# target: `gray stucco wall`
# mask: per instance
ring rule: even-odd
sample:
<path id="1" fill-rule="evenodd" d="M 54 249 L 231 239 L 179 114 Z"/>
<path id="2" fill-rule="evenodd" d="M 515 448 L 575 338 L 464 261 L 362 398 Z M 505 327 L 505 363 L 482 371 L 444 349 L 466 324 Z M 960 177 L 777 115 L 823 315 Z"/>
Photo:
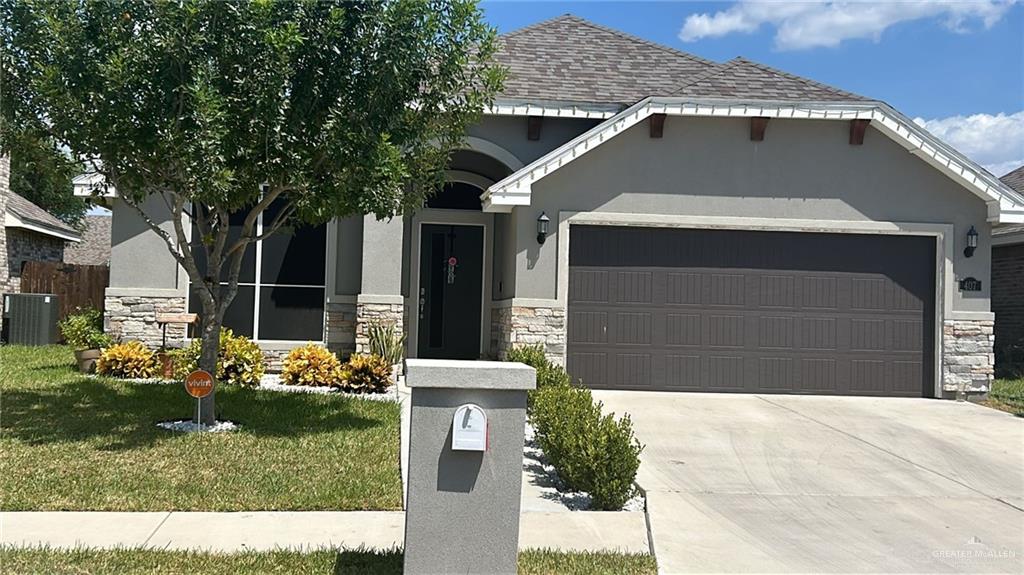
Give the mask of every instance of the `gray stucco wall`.
<path id="1" fill-rule="evenodd" d="M 943 223 L 955 224 L 954 270 L 957 277 L 973 276 L 982 280 L 984 290 L 967 296 L 954 292 L 953 310 L 989 311 L 990 228 L 985 203 L 876 130 L 869 130 L 862 146 L 848 145 L 848 123 L 835 121 L 771 120 L 763 143 L 749 140 L 749 120 L 669 117 L 663 139 L 651 139 L 645 121 L 534 184 L 531 207 L 516 207 L 516 297 L 556 299 L 558 242 L 557 215 L 560 210 L 679 215 Z M 552 218 L 551 235 L 542 247 L 536 243 L 535 219 L 544 210 Z M 972 224 L 979 231 L 979 246 L 973 258 L 962 257 L 964 237 Z"/>
<path id="2" fill-rule="evenodd" d="M 492 289 L 492 300 L 498 300 L 507 299 L 515 296 L 515 248 L 516 244 L 515 237 L 515 213 L 508 214 L 495 214 L 494 223 L 494 240 L 493 255 L 494 259 Z"/>
<path id="3" fill-rule="evenodd" d="M 399 264 L 403 251 L 404 221 L 400 216 L 389 220 L 377 220 L 375 215 L 365 215 L 363 220 L 362 258 L 363 264 L 361 274 L 361 293 L 376 295 L 400 295 L 402 291 L 402 272 Z"/>
<path id="4" fill-rule="evenodd" d="M 335 244 L 328 248 L 334 251 L 335 263 L 334 295 L 355 295 L 360 292 L 361 282 L 363 227 L 363 219 L 360 215 L 347 218 L 340 219 L 335 222 L 336 227 Z"/>
<path id="5" fill-rule="evenodd" d="M 599 121 L 595 120 L 577 119 L 543 118 L 539 140 L 532 141 L 527 138 L 528 122 L 527 117 L 497 116 L 488 116 L 466 132 L 470 136 L 482 138 L 500 146 L 513 154 L 526 165 L 576 136 L 595 126 Z"/>
<path id="6" fill-rule="evenodd" d="M 178 284 L 178 265 L 171 255 L 165 242 L 147 226 L 134 210 L 118 199 L 114 201 L 112 210 L 111 237 L 110 288 L 186 289 Z M 154 196 L 148 199 L 143 206 L 146 213 L 173 237 L 174 233 L 168 210 L 160 198 Z"/>

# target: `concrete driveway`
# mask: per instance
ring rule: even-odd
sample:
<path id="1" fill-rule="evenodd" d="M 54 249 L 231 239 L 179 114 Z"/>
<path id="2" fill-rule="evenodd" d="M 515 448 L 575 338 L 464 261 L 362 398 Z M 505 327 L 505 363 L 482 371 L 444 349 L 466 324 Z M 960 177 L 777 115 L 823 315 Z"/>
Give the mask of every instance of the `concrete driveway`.
<path id="1" fill-rule="evenodd" d="M 615 413 L 630 412 L 637 434 L 646 445 L 637 481 L 647 490 L 650 524 L 659 565 L 664 573 L 705 572 L 1024 572 L 1024 419 L 975 405 L 942 400 L 600 391 L 593 394 Z"/>

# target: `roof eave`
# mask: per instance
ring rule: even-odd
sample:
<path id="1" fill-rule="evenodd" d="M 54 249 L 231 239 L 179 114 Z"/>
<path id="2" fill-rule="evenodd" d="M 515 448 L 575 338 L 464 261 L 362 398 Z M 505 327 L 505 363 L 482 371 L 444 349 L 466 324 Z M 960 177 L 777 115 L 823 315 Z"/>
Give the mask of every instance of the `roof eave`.
<path id="1" fill-rule="evenodd" d="M 57 229 L 52 226 L 33 220 L 21 217 L 8 209 L 4 219 L 4 226 L 11 228 L 19 228 L 57 238 L 65 241 L 77 243 L 82 240 L 80 234 L 75 233 L 65 230 Z"/>
<path id="2" fill-rule="evenodd" d="M 503 116 L 537 116 L 582 119 L 595 119 L 602 120 L 610 118 L 623 110 L 625 106 L 621 104 L 533 99 L 507 98 L 499 98 L 484 110 L 484 115 Z"/>
<path id="3" fill-rule="evenodd" d="M 787 119 L 847 120 L 866 119 L 880 131 L 988 203 L 988 220 L 993 223 L 1024 223 L 1024 196 L 1014 191 L 965 156 L 941 141 L 884 102 L 868 100 L 804 102 L 746 99 L 666 97 L 649 97 L 631 106 L 538 159 L 490 187 L 481 195 L 485 205 L 490 206 L 521 205 L 525 198 L 528 206 L 533 184 L 653 114 L 711 117 L 769 117 Z M 516 204 L 509 204 L 505 197 L 515 197 Z"/>

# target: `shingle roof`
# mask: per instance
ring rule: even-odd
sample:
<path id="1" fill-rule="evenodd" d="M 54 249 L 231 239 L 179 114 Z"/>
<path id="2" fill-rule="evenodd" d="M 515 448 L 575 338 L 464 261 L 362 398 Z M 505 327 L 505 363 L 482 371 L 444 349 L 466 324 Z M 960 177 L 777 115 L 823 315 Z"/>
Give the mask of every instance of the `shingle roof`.
<path id="1" fill-rule="evenodd" d="M 673 94 L 683 96 L 764 99 L 771 100 L 799 100 L 822 101 L 835 100 L 840 101 L 865 100 L 861 96 L 741 58 L 737 57 L 681 84 Z"/>
<path id="2" fill-rule="evenodd" d="M 79 236 L 79 232 L 70 226 L 58 219 L 47 211 L 14 192 L 8 191 L 7 206 L 7 210 L 11 212 L 21 220 L 44 228 L 48 228 L 61 233 Z"/>
<path id="3" fill-rule="evenodd" d="M 1019 192 L 1024 193 L 1024 164 L 1014 170 L 1002 176 L 1000 180 L 1005 184 L 1014 190 Z M 1002 226 L 993 228 L 992 233 L 995 236 L 1009 235 L 1024 232 L 1024 225 L 1014 225 L 1010 226 Z"/>
<path id="4" fill-rule="evenodd" d="M 1024 165 L 1023 165 L 999 178 L 1005 184 L 1016 191 L 1024 193 Z"/>
<path id="5" fill-rule="evenodd" d="M 510 69 L 502 96 L 506 98 L 601 103 L 629 104 L 651 95 L 666 95 L 685 79 L 713 68 L 716 64 L 698 57 L 589 22 L 571 15 L 565 15 L 502 35 L 499 39 L 498 61 Z"/>
<path id="6" fill-rule="evenodd" d="M 864 100 L 860 96 L 740 58 L 721 64 L 584 20 L 568 14 L 502 35 L 499 39 L 498 61 L 510 69 L 502 98 L 616 104 L 631 104 L 649 96 L 687 96 L 807 101 L 836 100 Z"/>

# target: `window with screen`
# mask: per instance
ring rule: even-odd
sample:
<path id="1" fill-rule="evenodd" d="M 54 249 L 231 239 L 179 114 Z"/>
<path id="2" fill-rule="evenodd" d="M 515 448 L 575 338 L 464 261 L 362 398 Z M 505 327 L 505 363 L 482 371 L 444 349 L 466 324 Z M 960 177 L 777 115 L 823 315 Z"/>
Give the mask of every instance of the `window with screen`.
<path id="1" fill-rule="evenodd" d="M 243 258 L 238 291 L 225 316 L 224 326 L 239 334 L 258 340 L 322 341 L 324 316 L 326 247 L 326 225 L 315 226 L 283 227 L 268 238 L 249 246 Z M 274 202 L 257 220 L 257 234 L 262 233 L 264 222 L 269 225 L 282 207 L 282 202 Z M 240 237 L 245 211 L 230 216 L 230 239 Z M 194 225 L 192 237 L 200 270 L 205 271 L 206 264 L 199 241 L 198 229 Z M 190 285 L 189 311 L 201 314 L 201 305 Z M 224 270 L 220 281 L 226 282 L 227 274 Z"/>

